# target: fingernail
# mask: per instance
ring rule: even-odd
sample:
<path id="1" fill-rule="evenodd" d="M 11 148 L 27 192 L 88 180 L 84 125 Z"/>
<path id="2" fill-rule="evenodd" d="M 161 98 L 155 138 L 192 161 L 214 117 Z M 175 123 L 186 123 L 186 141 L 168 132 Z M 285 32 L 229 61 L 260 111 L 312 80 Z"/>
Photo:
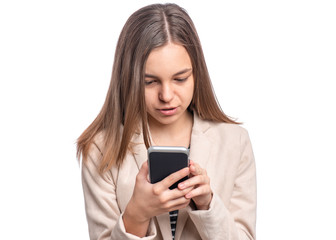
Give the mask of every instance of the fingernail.
<path id="1" fill-rule="evenodd" d="M 182 183 L 180 183 L 179 186 L 179 188 L 184 188 L 185 185 Z"/>

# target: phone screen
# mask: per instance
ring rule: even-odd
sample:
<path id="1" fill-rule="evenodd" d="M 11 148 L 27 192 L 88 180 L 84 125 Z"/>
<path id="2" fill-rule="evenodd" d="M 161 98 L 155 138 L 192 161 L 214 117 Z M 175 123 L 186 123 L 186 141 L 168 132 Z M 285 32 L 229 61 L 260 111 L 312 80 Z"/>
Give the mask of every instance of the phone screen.
<path id="1" fill-rule="evenodd" d="M 155 183 L 160 181 L 171 174 L 179 170 L 188 166 L 189 164 L 188 154 L 189 152 L 187 148 L 181 147 L 159 147 L 155 146 L 148 149 L 149 172 L 150 178 L 151 183 Z M 176 188 L 179 183 L 189 178 L 188 177 L 184 177 L 172 185 L 170 189 Z"/>

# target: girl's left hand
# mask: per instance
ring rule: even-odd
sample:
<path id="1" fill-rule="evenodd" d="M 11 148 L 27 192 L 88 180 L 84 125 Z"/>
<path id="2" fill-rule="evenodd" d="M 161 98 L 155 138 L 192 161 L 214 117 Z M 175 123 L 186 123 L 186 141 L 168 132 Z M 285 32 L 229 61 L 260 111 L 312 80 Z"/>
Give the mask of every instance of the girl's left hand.
<path id="1" fill-rule="evenodd" d="M 207 175 L 207 174 L 206 170 L 201 168 L 198 164 L 190 160 L 190 164 L 189 168 L 190 170 L 190 174 L 189 179 L 179 184 L 178 187 L 181 190 L 189 187 L 193 187 L 195 188 L 184 196 L 188 199 L 192 199 L 196 205 L 197 209 L 200 210 L 208 210 L 212 199 L 212 191 L 210 185 L 210 179 Z"/>

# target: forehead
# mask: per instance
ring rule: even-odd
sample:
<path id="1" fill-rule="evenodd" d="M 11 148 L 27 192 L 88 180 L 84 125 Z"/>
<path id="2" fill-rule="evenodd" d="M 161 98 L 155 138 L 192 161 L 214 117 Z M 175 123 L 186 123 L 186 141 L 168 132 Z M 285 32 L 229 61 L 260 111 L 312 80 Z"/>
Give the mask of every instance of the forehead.
<path id="1" fill-rule="evenodd" d="M 146 74 L 160 75 L 169 74 L 173 74 L 187 68 L 191 68 L 192 66 L 191 60 L 188 53 L 185 48 L 181 45 L 172 43 L 169 43 L 161 47 L 153 49 L 149 55 L 146 64 L 145 68 Z"/>

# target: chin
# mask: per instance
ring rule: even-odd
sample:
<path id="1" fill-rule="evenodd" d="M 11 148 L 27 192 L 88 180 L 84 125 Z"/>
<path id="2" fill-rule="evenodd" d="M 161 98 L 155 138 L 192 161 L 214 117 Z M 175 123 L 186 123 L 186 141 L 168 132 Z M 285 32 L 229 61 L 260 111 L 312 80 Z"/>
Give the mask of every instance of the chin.
<path id="1" fill-rule="evenodd" d="M 176 116 L 171 116 L 169 117 L 158 117 L 151 119 L 154 120 L 157 124 L 168 125 L 175 123 L 178 119 L 178 117 Z"/>
<path id="2" fill-rule="evenodd" d="M 172 124 L 176 122 L 176 119 L 159 119 L 161 120 L 157 120 L 157 122 L 163 125 L 168 125 Z"/>

